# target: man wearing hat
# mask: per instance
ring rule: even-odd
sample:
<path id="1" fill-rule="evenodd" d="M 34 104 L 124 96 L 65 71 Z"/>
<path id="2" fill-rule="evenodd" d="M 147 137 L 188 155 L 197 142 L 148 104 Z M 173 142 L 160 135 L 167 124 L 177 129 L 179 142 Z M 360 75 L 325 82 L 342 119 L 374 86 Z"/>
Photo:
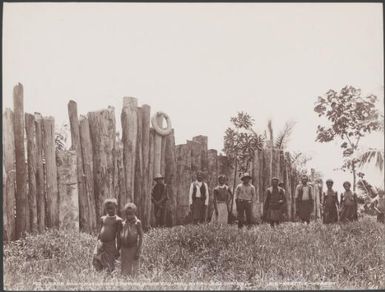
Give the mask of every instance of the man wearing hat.
<path id="1" fill-rule="evenodd" d="M 164 226 L 165 215 L 166 207 L 166 201 L 168 200 L 167 191 L 167 186 L 164 182 L 163 179 L 164 179 L 162 175 L 158 174 L 153 178 L 156 183 L 152 190 L 151 197 L 152 195 L 152 202 L 154 205 L 155 222 L 155 226 L 159 227 L 160 226 Z"/>
<path id="2" fill-rule="evenodd" d="M 244 173 L 241 177 L 242 182 L 236 187 L 235 191 L 236 203 L 238 218 L 238 228 L 242 228 L 245 222 L 249 228 L 252 223 L 252 205 L 254 200 L 256 196 L 255 191 L 255 187 L 250 183 L 251 177 L 248 173 Z M 246 221 L 243 219 L 246 214 Z"/>
<path id="3" fill-rule="evenodd" d="M 333 189 L 333 180 L 329 179 L 327 181 L 326 179 L 327 190 L 323 194 L 322 202 L 323 212 L 323 222 L 324 224 L 335 223 L 338 221 L 338 212 L 339 204 L 337 196 L 337 191 L 336 193 Z"/>
<path id="4" fill-rule="evenodd" d="M 311 186 L 307 184 L 308 180 L 308 176 L 304 175 L 303 174 L 301 182 L 303 182 L 297 186 L 296 189 L 295 194 L 296 210 L 296 214 L 300 219 L 302 222 L 306 222 L 308 225 L 310 222 L 310 216 L 313 210 L 314 205 L 313 202 L 313 196 L 311 188 Z"/>
<path id="5" fill-rule="evenodd" d="M 196 180 L 191 183 L 189 193 L 189 202 L 192 219 L 194 224 L 203 223 L 205 222 L 208 203 L 209 201 L 209 189 L 207 185 L 203 180 L 203 173 L 197 171 Z"/>
<path id="6" fill-rule="evenodd" d="M 272 227 L 279 224 L 283 217 L 283 213 L 285 212 L 285 206 L 286 202 L 285 191 L 282 187 L 279 186 L 279 180 L 277 177 L 273 177 L 271 181 L 272 186 L 266 190 L 266 196 L 263 208 L 264 208 L 264 215 L 265 219 L 269 222 Z"/>

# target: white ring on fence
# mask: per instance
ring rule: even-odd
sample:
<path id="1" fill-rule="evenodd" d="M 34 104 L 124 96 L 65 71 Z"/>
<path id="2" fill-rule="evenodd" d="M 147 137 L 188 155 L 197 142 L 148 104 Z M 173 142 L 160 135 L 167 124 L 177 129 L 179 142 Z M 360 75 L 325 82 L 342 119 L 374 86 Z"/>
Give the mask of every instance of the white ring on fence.
<path id="1" fill-rule="evenodd" d="M 159 135 L 164 136 L 171 134 L 172 128 L 171 122 L 169 117 L 166 113 L 159 111 L 153 115 L 153 116 L 151 120 L 152 125 L 154 129 Z M 164 116 L 162 117 L 166 120 L 167 126 L 166 128 L 162 128 L 158 123 L 157 118 L 159 116 Z"/>

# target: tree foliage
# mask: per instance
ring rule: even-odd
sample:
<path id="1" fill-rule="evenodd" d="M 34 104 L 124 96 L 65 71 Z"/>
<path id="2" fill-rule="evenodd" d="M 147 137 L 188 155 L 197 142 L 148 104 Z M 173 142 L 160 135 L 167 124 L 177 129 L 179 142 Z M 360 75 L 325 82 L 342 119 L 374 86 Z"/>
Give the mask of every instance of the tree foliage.
<path id="1" fill-rule="evenodd" d="M 248 114 L 244 112 L 239 112 L 236 116 L 231 118 L 230 120 L 234 126 L 226 129 L 224 139 L 224 151 L 227 157 L 229 157 L 231 161 L 237 163 L 238 167 L 241 172 L 247 171 L 252 160 L 254 156 L 255 150 L 262 150 L 264 142 L 263 136 L 256 133 L 253 129 L 254 123 L 254 119 Z"/>
<path id="2" fill-rule="evenodd" d="M 353 173 L 353 187 L 355 190 L 356 170 L 356 166 L 361 160 L 353 155 L 357 150 L 360 139 L 367 134 L 381 129 L 381 123 L 379 119 L 379 113 L 376 107 L 377 97 L 373 95 L 361 96 L 361 90 L 350 86 L 346 86 L 338 92 L 330 90 L 323 96 L 318 97 L 314 110 L 320 117 L 324 117 L 329 121 L 328 125 L 318 125 L 317 132 L 316 141 L 323 143 L 332 141 L 338 138 L 344 142 L 340 145 L 344 159 L 345 158 L 342 168 L 344 171 L 348 169 Z"/>

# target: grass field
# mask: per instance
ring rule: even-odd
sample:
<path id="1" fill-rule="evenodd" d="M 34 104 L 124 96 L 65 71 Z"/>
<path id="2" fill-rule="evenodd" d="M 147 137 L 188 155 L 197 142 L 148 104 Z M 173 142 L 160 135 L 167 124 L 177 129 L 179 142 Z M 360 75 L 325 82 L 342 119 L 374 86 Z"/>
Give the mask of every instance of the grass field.
<path id="1" fill-rule="evenodd" d="M 119 275 L 119 263 L 111 278 L 103 272 L 95 272 L 92 268 L 91 261 L 95 238 L 83 233 L 67 233 L 63 231 L 49 231 L 42 235 L 31 236 L 4 246 L 4 286 L 5 290 L 22 289 L 100 290 L 159 289 L 288 289 L 377 288 L 385 288 L 385 271 L 384 226 L 367 217 L 358 222 L 342 225 L 332 225 L 328 226 L 313 222 L 309 226 L 298 223 L 285 223 L 273 229 L 268 225 L 259 225 L 247 230 L 238 230 L 236 226 L 225 226 L 221 227 L 213 225 L 191 226 L 179 226 L 167 229 L 154 229 L 145 234 L 140 274 L 136 279 L 124 278 Z"/>

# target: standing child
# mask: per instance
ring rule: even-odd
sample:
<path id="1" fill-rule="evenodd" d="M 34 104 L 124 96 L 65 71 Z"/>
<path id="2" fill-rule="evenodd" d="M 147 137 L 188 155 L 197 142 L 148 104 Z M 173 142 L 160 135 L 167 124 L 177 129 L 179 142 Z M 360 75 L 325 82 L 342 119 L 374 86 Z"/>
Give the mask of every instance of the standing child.
<path id="1" fill-rule="evenodd" d="M 115 265 L 115 260 L 119 255 L 118 251 L 119 249 L 119 243 L 117 239 L 119 233 L 122 225 L 122 219 L 118 216 L 116 214 L 117 203 L 116 199 L 106 199 L 103 203 L 103 210 L 106 215 L 105 215 L 100 218 L 100 222 L 101 230 L 98 236 L 97 244 L 94 251 L 93 264 L 96 270 L 100 271 L 101 270 L 106 269 L 110 272 L 114 271 Z"/>
<path id="2" fill-rule="evenodd" d="M 139 267 L 139 260 L 141 252 L 142 247 L 143 235 L 143 231 L 141 222 L 136 216 L 137 206 L 133 203 L 127 203 L 124 209 L 124 213 L 126 217 L 123 223 L 119 238 L 120 243 L 121 265 L 121 271 L 122 275 L 136 275 Z"/>

